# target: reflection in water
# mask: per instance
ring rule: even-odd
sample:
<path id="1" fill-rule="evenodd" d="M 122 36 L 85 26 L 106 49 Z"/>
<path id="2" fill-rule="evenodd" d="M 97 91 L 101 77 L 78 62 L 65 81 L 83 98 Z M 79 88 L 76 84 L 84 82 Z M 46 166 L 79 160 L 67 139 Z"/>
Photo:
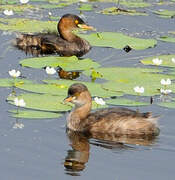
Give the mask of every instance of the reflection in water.
<path id="1" fill-rule="evenodd" d="M 90 144 L 108 149 L 114 149 L 118 151 L 129 150 L 134 150 L 136 147 L 130 145 L 138 145 L 149 146 L 153 144 L 155 140 L 155 137 L 140 138 L 136 138 L 124 136 L 119 136 L 112 134 L 108 134 L 94 133 L 90 135 L 91 134 L 85 134 L 68 130 L 67 131 L 67 135 L 69 139 L 71 148 L 73 149 L 67 151 L 67 155 L 65 159 L 64 166 L 67 174 L 74 176 L 80 176 L 79 172 L 83 170 L 84 170 L 85 166 L 88 161 L 90 153 Z M 92 138 L 92 142 L 88 140 Z"/>

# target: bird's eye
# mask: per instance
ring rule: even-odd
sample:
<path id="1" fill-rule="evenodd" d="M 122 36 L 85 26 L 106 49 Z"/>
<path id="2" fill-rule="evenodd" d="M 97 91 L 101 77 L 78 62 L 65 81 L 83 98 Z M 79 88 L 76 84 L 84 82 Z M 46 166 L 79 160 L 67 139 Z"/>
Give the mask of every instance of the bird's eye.
<path id="1" fill-rule="evenodd" d="M 75 20 L 75 24 L 78 24 L 80 22 L 77 20 Z"/>

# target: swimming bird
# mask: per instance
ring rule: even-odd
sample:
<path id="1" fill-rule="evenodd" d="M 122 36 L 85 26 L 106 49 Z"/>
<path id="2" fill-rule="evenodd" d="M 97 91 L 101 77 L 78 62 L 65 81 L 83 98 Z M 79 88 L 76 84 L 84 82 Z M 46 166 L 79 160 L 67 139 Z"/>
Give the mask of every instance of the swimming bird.
<path id="1" fill-rule="evenodd" d="M 143 113 L 125 108 L 118 107 L 112 108 L 105 108 L 91 113 L 92 101 L 91 95 L 88 89 L 84 84 L 80 83 L 73 83 L 68 89 L 68 97 L 63 101 L 73 103 L 75 106 L 68 116 L 67 119 L 67 128 L 73 131 L 88 133 L 93 134 L 99 133 L 104 134 L 114 134 L 117 136 L 121 136 L 126 135 L 126 136 L 135 138 L 140 137 L 151 137 L 159 135 L 159 129 L 157 125 L 157 117 L 153 117 L 150 112 Z"/>
<path id="2" fill-rule="evenodd" d="M 57 27 L 58 33 L 54 33 L 48 32 L 49 33 L 28 34 L 21 34 L 17 37 L 15 42 L 14 45 L 18 48 L 27 52 L 32 52 L 32 49 L 36 54 L 36 50 L 41 54 L 51 54 L 55 53 L 60 55 L 61 56 L 71 56 L 76 55 L 74 56 L 80 57 L 87 53 L 91 48 L 89 42 L 84 39 L 81 38 L 73 33 L 72 31 L 78 29 L 78 28 L 86 30 L 94 30 L 93 26 L 88 26 L 81 18 L 76 15 L 70 14 L 67 14 L 63 15 L 58 23 Z"/>

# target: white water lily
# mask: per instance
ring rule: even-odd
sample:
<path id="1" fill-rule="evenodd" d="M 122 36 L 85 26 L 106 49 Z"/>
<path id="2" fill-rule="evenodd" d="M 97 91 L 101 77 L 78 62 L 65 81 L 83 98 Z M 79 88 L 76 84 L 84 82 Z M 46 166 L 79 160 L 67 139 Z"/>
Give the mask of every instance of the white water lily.
<path id="1" fill-rule="evenodd" d="M 79 0 L 79 2 L 88 2 L 88 0 Z"/>
<path id="2" fill-rule="evenodd" d="M 20 71 L 17 71 L 14 69 L 9 71 L 9 75 L 14 78 L 18 77 L 22 74 L 21 73 Z"/>
<path id="3" fill-rule="evenodd" d="M 172 58 L 171 60 L 174 64 L 175 62 L 175 58 Z"/>
<path id="4" fill-rule="evenodd" d="M 8 16 L 14 15 L 13 10 L 4 10 L 3 13 Z"/>
<path id="5" fill-rule="evenodd" d="M 25 4 L 29 2 L 29 0 L 20 0 L 21 5 L 22 4 Z"/>
<path id="6" fill-rule="evenodd" d="M 142 87 L 136 86 L 135 88 L 134 86 L 134 91 L 139 94 L 144 93 L 144 87 Z"/>
<path id="7" fill-rule="evenodd" d="M 13 129 L 20 129 L 24 128 L 24 124 L 20 123 L 15 123 L 13 127 Z"/>
<path id="8" fill-rule="evenodd" d="M 52 75 L 56 73 L 56 70 L 52 67 L 46 67 L 46 73 L 50 75 Z"/>
<path id="9" fill-rule="evenodd" d="M 173 91 L 169 89 L 163 89 L 161 88 L 160 90 L 161 94 L 167 95 L 171 93 Z"/>
<path id="10" fill-rule="evenodd" d="M 50 12 L 47 13 L 49 14 L 47 15 L 52 16 L 52 13 Z"/>
<path id="11" fill-rule="evenodd" d="M 168 79 L 164 80 L 166 79 L 161 79 L 161 84 L 165 86 L 170 85 L 171 85 L 171 81 L 168 77 Z"/>
<path id="12" fill-rule="evenodd" d="M 94 99 L 97 104 L 101 105 L 105 105 L 107 103 L 101 98 L 95 97 Z"/>
<path id="13" fill-rule="evenodd" d="M 25 99 L 21 99 L 15 98 L 14 100 L 14 104 L 19 107 L 25 107 L 26 105 L 25 101 L 23 100 Z"/>
<path id="14" fill-rule="evenodd" d="M 153 64 L 159 66 L 157 65 L 161 65 L 163 61 L 161 59 L 157 58 L 156 58 L 152 60 Z"/>

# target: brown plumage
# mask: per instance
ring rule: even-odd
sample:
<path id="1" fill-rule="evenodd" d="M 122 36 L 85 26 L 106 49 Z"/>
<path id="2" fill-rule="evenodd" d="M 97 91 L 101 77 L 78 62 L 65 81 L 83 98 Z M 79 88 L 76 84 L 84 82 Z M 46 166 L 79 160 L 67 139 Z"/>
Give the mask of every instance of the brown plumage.
<path id="1" fill-rule="evenodd" d="M 67 121 L 67 127 L 72 130 L 75 131 L 88 132 L 92 134 L 99 133 L 105 134 L 106 133 L 112 133 L 118 136 L 126 135 L 133 138 L 138 137 L 148 137 L 155 136 L 159 134 L 159 129 L 156 123 L 157 117 L 153 117 L 150 112 L 142 113 L 125 108 L 107 108 L 90 113 L 92 104 L 91 96 L 86 86 L 79 83 L 75 83 L 69 87 L 68 92 L 68 96 L 65 101 L 75 104 L 75 107 L 69 115 Z"/>
<path id="2" fill-rule="evenodd" d="M 87 30 L 93 30 L 93 27 L 86 25 L 84 21 L 82 19 L 75 15 L 71 14 L 66 14 L 64 15 L 63 15 L 59 22 L 57 27 L 59 34 L 55 33 L 46 33 L 32 34 L 34 35 L 28 34 L 22 34 L 17 37 L 15 42 L 14 45 L 18 48 L 27 52 L 31 52 L 33 50 L 34 51 L 38 50 L 39 54 L 51 54 L 55 53 L 60 55 L 63 56 L 70 56 L 74 55 L 78 57 L 82 56 L 88 52 L 91 48 L 90 44 L 85 40 L 75 35 L 72 31 L 78 28 L 84 29 Z"/>

